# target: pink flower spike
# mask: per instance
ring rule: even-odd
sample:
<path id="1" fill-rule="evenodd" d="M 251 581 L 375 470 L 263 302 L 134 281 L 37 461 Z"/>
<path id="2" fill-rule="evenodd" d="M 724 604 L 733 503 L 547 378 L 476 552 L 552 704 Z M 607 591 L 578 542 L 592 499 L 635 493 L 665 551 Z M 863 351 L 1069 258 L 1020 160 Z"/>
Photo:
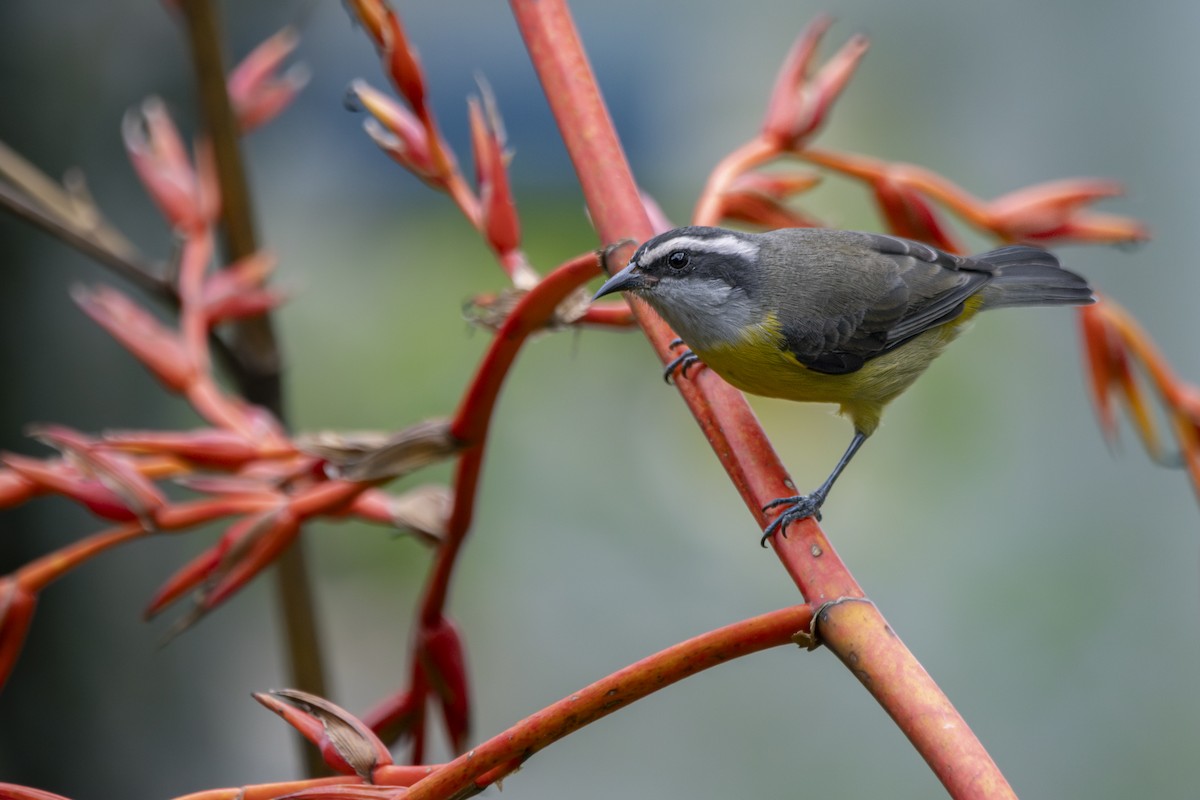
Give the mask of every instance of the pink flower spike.
<path id="1" fill-rule="evenodd" d="M 259 516 L 220 566 L 219 575 L 212 586 L 206 590 L 198 608 L 201 613 L 206 613 L 219 605 L 243 587 L 276 559 L 292 542 L 301 530 L 300 521 L 291 511 L 283 507 Z"/>
<path id="2" fill-rule="evenodd" d="M 38 488 L 35 483 L 23 477 L 14 470 L 0 470 L 0 508 L 14 507 L 27 501 L 38 494 Z"/>
<path id="3" fill-rule="evenodd" d="M 1124 191 L 1120 183 L 1111 180 L 1077 178 L 1046 182 L 1012 192 L 992 201 L 986 208 L 989 228 L 1010 240 L 1047 240 L 1116 243 L 1141 240 L 1149 237 L 1145 226 L 1129 218 L 1090 212 L 1087 207 L 1099 200 L 1121 195 Z"/>
<path id="4" fill-rule="evenodd" d="M 382 30 L 380 51 L 383 57 L 384 66 L 396 87 L 419 115 L 424 117 L 426 93 L 424 77 L 415 48 L 410 44 L 398 16 L 389 8 L 385 8 L 386 14 Z"/>
<path id="5" fill-rule="evenodd" d="M 309 81 L 310 73 L 304 65 L 297 64 L 280 73 L 283 61 L 293 52 L 300 39 L 295 30 L 289 26 L 270 37 L 253 50 L 229 75 L 227 81 L 228 94 L 243 133 L 248 132 L 271 120 L 284 110 Z"/>
<path id="6" fill-rule="evenodd" d="M 388 14 L 392 13 L 383 0 L 346 0 L 346 4 L 355 15 L 360 23 L 377 46 L 381 46 L 383 39 L 383 30 Z"/>
<path id="7" fill-rule="evenodd" d="M 490 246 L 498 255 L 503 256 L 517 249 L 520 243 L 520 228 L 507 172 L 508 154 L 504 153 L 505 135 L 490 86 L 480 81 L 481 99 L 471 98 L 468 104 L 477 179 L 482 212 L 483 233 Z"/>
<path id="8" fill-rule="evenodd" d="M 872 182 L 875 197 L 891 231 L 897 235 L 931 244 L 949 252 L 962 252 L 962 246 L 948 230 L 924 195 L 901 180 L 885 175 Z"/>
<path id="9" fill-rule="evenodd" d="M 298 690 L 284 689 L 254 695 L 256 700 L 285 719 L 320 750 L 325 761 L 333 769 L 344 774 L 354 774 L 369 782 L 376 767 L 393 764 L 391 755 L 387 748 L 365 724 L 347 711 L 323 698 Z"/>
<path id="10" fill-rule="evenodd" d="M 354 81 L 348 91 L 347 100 L 358 103 L 373 116 L 364 122 L 364 128 L 373 141 L 393 159 L 420 178 L 436 186 L 440 185 L 443 177 L 433 159 L 426 129 L 416 118 L 410 110 L 362 81 Z"/>
<path id="11" fill-rule="evenodd" d="M 786 200 L 797 194 L 804 193 L 818 186 L 822 180 L 822 175 L 811 172 L 746 172 L 737 176 L 730 185 L 730 191 L 752 192 L 780 200 Z"/>
<path id="12" fill-rule="evenodd" d="M 801 34 L 792 48 L 776 80 L 762 127 L 763 136 L 782 149 L 796 149 L 819 128 L 833 104 L 849 80 L 869 45 L 865 36 L 855 34 L 812 78 L 808 77 L 820 42 L 833 22 L 830 17 L 823 15 L 816 18 Z"/>
<path id="13" fill-rule="evenodd" d="M 166 504 L 166 499 L 153 483 L 141 474 L 126 455 L 104 452 L 93 440 L 63 426 L 34 426 L 29 431 L 29 435 L 69 456 L 103 485 L 119 497 L 126 507 L 148 528 L 153 528 L 153 514 Z"/>
<path id="14" fill-rule="evenodd" d="M 163 103 L 157 98 L 150 98 L 136 111 L 127 112 L 122 124 L 122 133 L 133 167 L 153 200 L 173 227 L 182 231 L 195 231 L 210 223 L 212 210 L 202 200 L 200 186 L 195 169 L 189 161 L 182 140 Z"/>
<path id="15" fill-rule="evenodd" d="M 263 458 L 292 455 L 293 450 L 269 450 L 251 444 L 242 436 L 225 430 L 207 428 L 188 432 L 122 431 L 105 432 L 101 443 L 105 448 L 129 453 L 167 455 L 203 466 L 234 470 L 248 462 Z"/>
<path id="16" fill-rule="evenodd" d="M 5 800 L 69 800 L 63 796 L 47 791 L 6 783 L 0 783 L 0 799 Z"/>
<path id="17" fill-rule="evenodd" d="M 253 254 L 208 275 L 203 287 L 203 303 L 207 305 L 222 301 L 229 297 L 262 288 L 276 266 L 277 258 L 272 252 L 261 250 Z"/>
<path id="18" fill-rule="evenodd" d="M 174 573 L 156 592 L 143 612 L 143 617 L 148 620 L 156 616 L 181 597 L 201 586 L 218 567 L 239 537 L 244 536 L 254 522 L 254 518 L 247 518 L 234 523 L 217 543 L 194 558 Z"/>
<path id="19" fill-rule="evenodd" d="M 786 205 L 777 198 L 763 193 L 749 190 L 731 190 L 722 194 L 720 199 L 722 218 L 740 221 L 770 229 L 789 227 L 819 227 L 823 225 L 820 221 Z"/>
<path id="20" fill-rule="evenodd" d="M 181 307 L 180 312 L 180 331 L 184 348 L 198 372 L 209 373 L 209 355 L 208 340 L 209 328 L 204 305 L 204 286 L 213 256 L 213 238 L 210 232 L 204 231 L 188 237 L 184 240 L 180 260 L 177 283 Z"/>
<path id="21" fill-rule="evenodd" d="M 4 685 L 14 666 L 21 651 L 24 640 L 29 628 L 36 605 L 36 595 L 21 586 L 11 577 L 0 578 L 0 688 Z M 38 795 L 27 795 L 34 798 Z"/>
<path id="22" fill-rule="evenodd" d="M 72 297 L 85 313 L 102 327 L 137 358 L 172 392 L 183 393 L 196 377 L 196 368 L 176 334 L 163 326 L 152 316 L 119 291 L 106 287 L 88 288 L 77 286 L 71 290 Z"/>
<path id="23" fill-rule="evenodd" d="M 34 486 L 38 492 L 51 492 L 63 495 L 81 504 L 98 517 L 112 521 L 125 522 L 136 520 L 138 515 L 127 506 L 125 500 L 97 480 L 84 478 L 76 468 L 61 460 L 45 462 L 10 453 L 0 454 L 0 461 L 21 478 Z"/>
<path id="24" fill-rule="evenodd" d="M 287 301 L 288 296 L 285 292 L 275 289 L 264 289 L 226 298 L 205 306 L 205 317 L 209 326 L 232 320 L 249 318 L 261 316 L 279 307 Z"/>

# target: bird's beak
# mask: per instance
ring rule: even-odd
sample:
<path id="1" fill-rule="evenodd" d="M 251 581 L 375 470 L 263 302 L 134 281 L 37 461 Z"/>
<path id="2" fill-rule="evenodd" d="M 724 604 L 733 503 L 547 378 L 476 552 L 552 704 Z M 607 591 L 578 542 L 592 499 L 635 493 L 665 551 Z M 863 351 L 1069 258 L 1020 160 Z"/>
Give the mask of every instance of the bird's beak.
<path id="1" fill-rule="evenodd" d="M 607 280 L 596 293 L 592 299 L 594 301 L 606 295 L 620 291 L 632 291 L 649 288 L 653 283 L 638 269 L 635 263 L 630 264 Z"/>

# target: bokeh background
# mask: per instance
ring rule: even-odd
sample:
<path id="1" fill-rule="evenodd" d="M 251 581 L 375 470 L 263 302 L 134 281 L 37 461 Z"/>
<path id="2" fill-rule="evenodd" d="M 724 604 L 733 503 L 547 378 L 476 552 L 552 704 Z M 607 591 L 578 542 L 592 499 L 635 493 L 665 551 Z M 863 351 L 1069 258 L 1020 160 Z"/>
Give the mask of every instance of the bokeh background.
<path id="1" fill-rule="evenodd" d="M 1200 512 L 1183 474 L 1152 465 L 1129 435 L 1114 452 L 1102 440 L 1086 397 L 1074 316 L 1067 310 L 1020 310 L 983 318 L 894 408 L 826 506 L 826 531 L 873 599 L 970 722 L 1020 794 L 1032 797 L 1195 798 L 1200 737 Z M 684 221 L 711 165 L 755 130 L 774 72 L 796 32 L 820 10 L 839 17 L 830 44 L 863 30 L 874 45 L 820 140 L 826 146 L 927 165 L 985 197 L 1056 177 L 1099 175 L 1124 181 L 1130 194 L 1103 209 L 1146 219 L 1155 239 L 1138 249 L 1062 248 L 1061 257 L 1135 312 L 1183 374 L 1200 379 L 1196 218 L 1200 209 L 1198 5 L 1190 2 L 874 0 L 610 3 L 578 3 L 577 20 L 638 179 L 675 220 Z M 480 739 L 627 663 L 697 633 L 797 601 L 796 590 L 770 554 L 640 335 L 592 331 L 544 338 L 524 351 L 498 406 L 475 528 L 455 589 L 451 610 L 467 635 Z M 291 111 L 246 142 L 262 239 L 281 257 L 278 279 L 295 293 L 277 319 L 287 352 L 289 407 L 300 429 L 394 428 L 451 411 L 488 341 L 460 318 L 464 298 L 503 287 L 503 276 L 454 210 L 377 152 L 341 99 L 354 77 L 384 86 L 372 49 L 337 2 L 224 4 L 231 53 L 240 55 L 285 23 L 298 23 L 313 81 Z M 25 652 L 0 700 L 0 777 L 81 798 L 165 798 L 204 788 L 294 778 L 299 766 L 286 727 L 248 696 L 283 683 L 274 595 L 262 579 L 177 642 L 158 647 L 165 624 L 142 624 L 139 610 L 165 575 L 217 536 L 216 530 L 144 543 L 107 555 L 44 593 Z M 539 755 L 505 783 L 505 795 L 525 798 L 785 796 L 938 797 L 941 787 L 858 683 L 828 654 L 779 649 L 702 674 L 589 727 Z M 53 175 L 79 165 L 108 217 L 153 258 L 169 254 L 168 236 L 128 168 L 117 129 L 123 112 L 150 94 L 162 95 L 188 130 L 195 119 L 182 32 L 159 2 L 49 2 L 0 4 L 0 138 Z M 9 218 L 0 216 L 0 448 L 39 455 L 23 425 L 50 420 L 83 429 L 190 427 L 196 419 L 75 310 L 66 293 L 72 282 L 116 282 L 78 254 Z M 529 253 L 542 270 L 597 244 L 535 77 L 505 4 L 452 0 L 399 5 L 427 69 L 444 129 L 467 160 L 464 100 L 481 72 L 495 89 L 516 155 L 512 168 Z M 308 532 L 335 701 L 360 712 L 403 682 L 410 611 L 429 554 L 376 528 L 328 525 Z M 822 407 L 752 401 L 799 485 L 816 485 L 845 446 L 850 428 Z M 46 500 L 0 515 L 0 571 L 97 529 L 99 524 L 68 504 Z M 860 187 L 834 181 L 808 198 L 808 209 L 840 227 L 879 227 Z"/>

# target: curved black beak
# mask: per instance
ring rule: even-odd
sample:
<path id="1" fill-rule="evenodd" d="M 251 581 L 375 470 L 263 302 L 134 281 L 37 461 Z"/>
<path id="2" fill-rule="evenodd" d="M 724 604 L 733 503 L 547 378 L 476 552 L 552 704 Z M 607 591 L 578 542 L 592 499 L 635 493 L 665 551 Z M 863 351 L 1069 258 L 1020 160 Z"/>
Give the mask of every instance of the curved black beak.
<path id="1" fill-rule="evenodd" d="M 652 284 L 642 272 L 637 269 L 636 263 L 631 263 L 606 281 L 592 298 L 593 302 L 603 296 L 620 291 L 634 291 L 649 288 Z"/>

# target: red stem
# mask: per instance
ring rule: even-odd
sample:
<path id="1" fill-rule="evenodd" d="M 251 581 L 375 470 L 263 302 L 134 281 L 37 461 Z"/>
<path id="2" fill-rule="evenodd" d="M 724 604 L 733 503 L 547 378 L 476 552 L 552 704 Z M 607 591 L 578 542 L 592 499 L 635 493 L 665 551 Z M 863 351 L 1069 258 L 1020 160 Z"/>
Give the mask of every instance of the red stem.
<path id="1" fill-rule="evenodd" d="M 15 579 L 23 588 L 35 593 L 42 590 L 47 585 L 101 552 L 149 534 L 140 523 L 131 522 L 94 534 L 26 564 L 13 573 Z"/>
<path id="2" fill-rule="evenodd" d="M 405 796 L 407 800 L 466 796 L 503 777 L 539 750 L 583 727 L 639 699 L 708 668 L 769 648 L 793 643 L 794 634 L 807 630 L 812 620 L 810 606 L 794 606 L 749 619 L 697 636 L 628 666 L 545 708 L 461 756 L 412 786 Z"/>
<path id="3" fill-rule="evenodd" d="M 451 423 L 450 431 L 453 436 L 469 445 L 460 457 L 456 471 L 454 504 L 447 525 L 447 532 L 428 583 L 421 610 L 421 620 L 428 625 L 434 624 L 441 616 L 458 552 L 471 524 L 485 441 L 499 391 L 520 349 L 528 335 L 544 327 L 552 318 L 558 306 L 571 292 L 600 272 L 596 255 L 589 254 L 574 259 L 551 272 L 519 301 L 495 335 L 487 352 Z"/>
<path id="4" fill-rule="evenodd" d="M 822 613 L 821 638 L 853 671 L 894 719 L 955 798 L 1014 796 L 1000 772 L 953 706 L 870 603 L 840 603 Z M 575 167 L 592 217 L 604 243 L 631 237 L 641 242 L 653 233 L 564 0 L 510 0 L 515 16 Z M 794 493 L 794 487 L 742 396 L 708 370 L 676 384 L 733 481 L 760 525 L 764 522 L 761 506 L 777 497 Z M 774 537 L 773 545 L 785 567 L 809 603 L 820 604 L 841 598 L 860 598 L 864 595 L 813 519 L 790 525 L 788 538 Z M 634 312 L 665 363 L 668 356 L 667 344 L 672 336 L 664 324 L 635 301 Z M 849 625 L 835 624 L 852 613 L 856 623 Z M 955 747 L 946 746 L 948 732 Z"/>

